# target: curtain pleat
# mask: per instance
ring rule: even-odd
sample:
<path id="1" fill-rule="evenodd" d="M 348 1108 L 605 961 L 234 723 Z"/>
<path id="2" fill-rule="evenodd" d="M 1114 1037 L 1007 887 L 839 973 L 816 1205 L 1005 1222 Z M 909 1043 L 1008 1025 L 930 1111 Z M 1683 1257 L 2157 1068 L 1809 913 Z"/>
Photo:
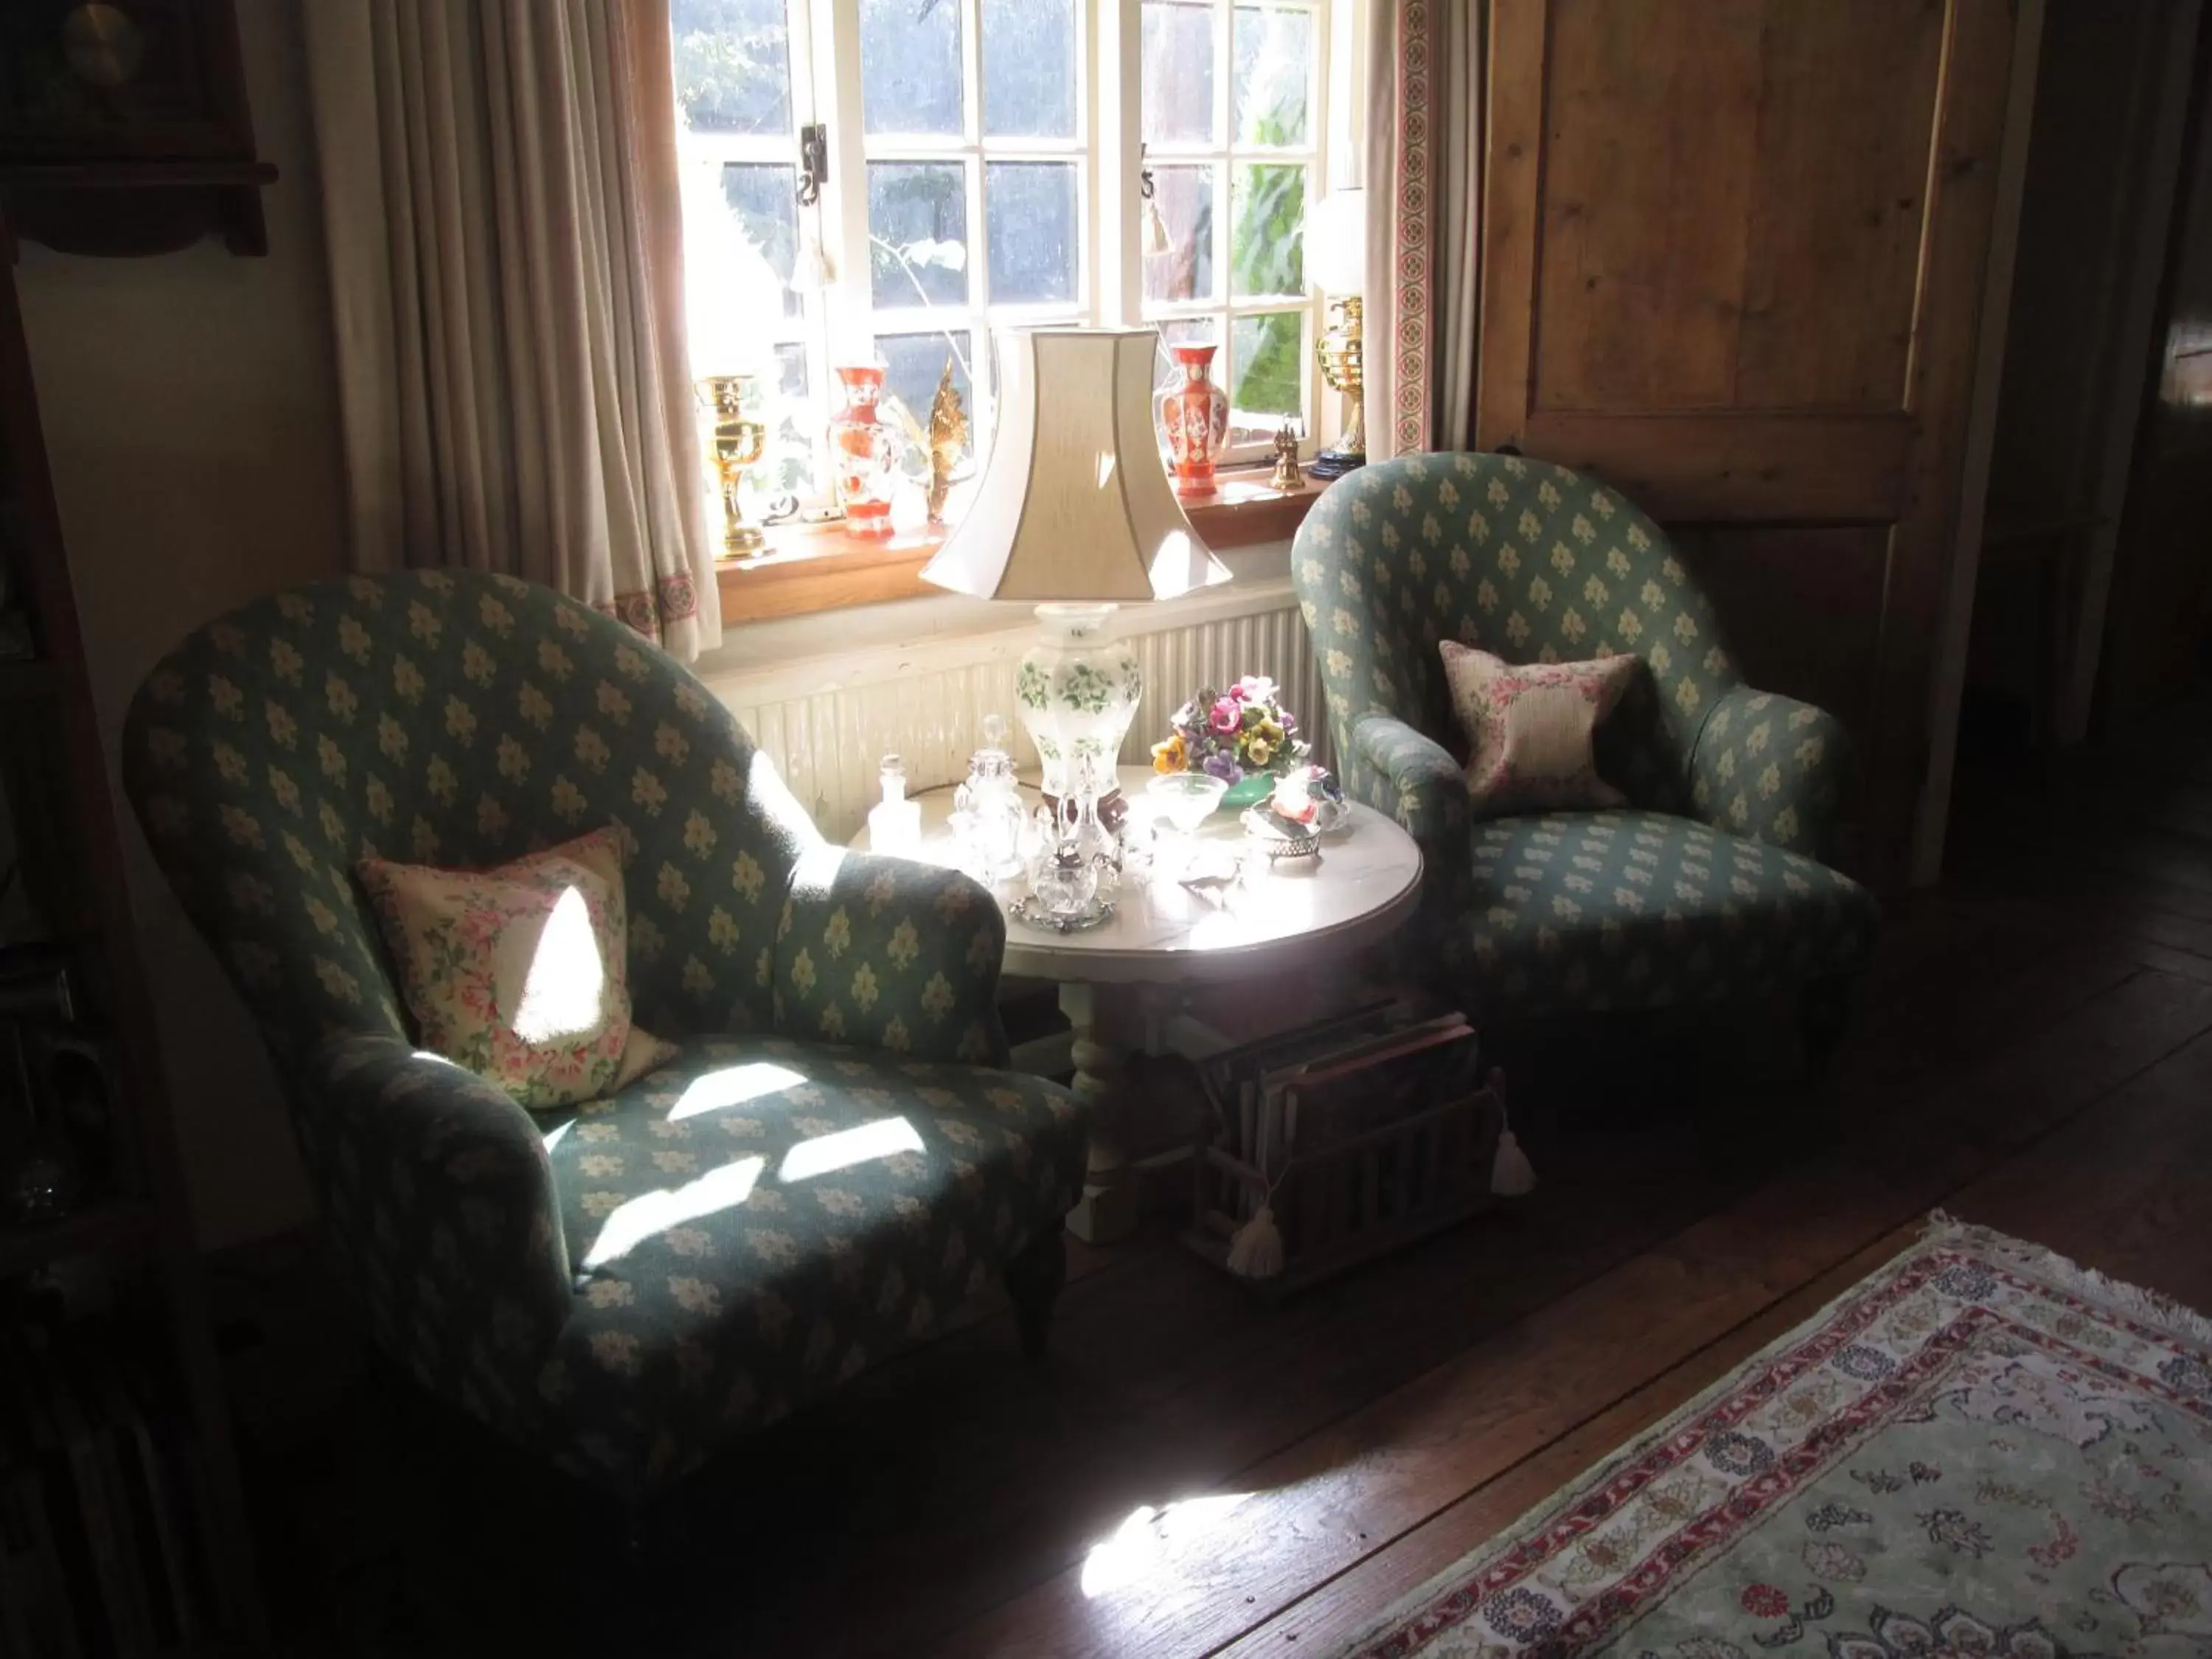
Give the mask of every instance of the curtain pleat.
<path id="1" fill-rule="evenodd" d="M 1365 305 L 1364 402 L 1370 453 L 1378 458 L 1471 444 L 1479 317 L 1478 257 L 1483 5 L 1476 0 L 1371 0 L 1369 16 L 1365 182 L 1370 206 L 1370 241 Z"/>
<path id="2" fill-rule="evenodd" d="M 507 571 L 553 586 L 614 616 L 685 659 L 720 643 L 719 610 L 683 331 L 680 220 L 665 0 L 319 0 L 308 9 L 311 84 L 320 149 L 356 568 L 446 566 Z"/>

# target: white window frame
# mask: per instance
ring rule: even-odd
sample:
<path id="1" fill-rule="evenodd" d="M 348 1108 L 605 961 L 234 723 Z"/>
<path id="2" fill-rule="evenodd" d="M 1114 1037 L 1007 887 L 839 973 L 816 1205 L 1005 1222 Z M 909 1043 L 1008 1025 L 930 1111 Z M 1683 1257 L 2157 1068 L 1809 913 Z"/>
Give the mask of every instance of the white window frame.
<path id="1" fill-rule="evenodd" d="M 836 94 L 830 125 L 830 170 L 839 232 L 830 311 L 832 346 L 845 362 L 875 360 L 878 337 L 940 331 L 968 337 L 972 424 L 980 455 L 986 447 L 997 392 L 992 379 L 991 332 L 1000 327 L 1092 322 L 1097 311 L 1096 118 L 1090 94 L 1093 0 L 1074 4 L 1074 133 L 1070 137 L 1000 137 L 984 134 L 981 0 L 959 0 L 963 130 L 959 135 L 866 132 L 862 95 L 859 0 L 815 0 L 830 33 L 815 46 L 836 69 Z M 875 306 L 872 301 L 871 246 L 867 215 L 867 167 L 874 163 L 958 163 L 963 170 L 968 301 L 958 306 Z M 988 163 L 1025 161 L 1073 165 L 1076 184 L 1077 253 L 1074 296 L 1069 301 L 997 305 L 991 301 L 985 175 Z"/>
<path id="2" fill-rule="evenodd" d="M 1310 17 L 1313 58 L 1309 68 L 1307 139 L 1302 145 L 1280 147 L 1239 143 L 1232 126 L 1234 13 L 1257 0 L 1205 0 L 1212 20 L 1213 138 L 1203 143 L 1162 139 L 1142 146 L 1143 167 L 1206 166 L 1214 173 L 1213 261 L 1218 293 L 1201 301 L 1144 300 L 1141 280 L 1132 289 L 1139 305 L 1132 322 L 1161 325 L 1192 321 L 1214 324 L 1216 379 L 1233 394 L 1236 368 L 1232 356 L 1236 319 L 1295 312 L 1300 314 L 1300 453 L 1310 459 L 1319 444 L 1325 399 L 1315 348 L 1322 320 L 1322 296 L 1310 280 L 1302 295 L 1237 297 L 1230 259 L 1234 226 L 1232 192 L 1238 167 L 1273 163 L 1302 165 L 1307 171 L 1305 211 L 1309 222 L 1329 186 L 1326 138 L 1329 133 L 1331 17 L 1328 0 L 1263 0 L 1267 9 L 1304 12 Z M 1221 458 L 1231 464 L 1270 454 L 1272 438 L 1257 437 L 1224 447 Z M 1134 88 L 1123 117 L 1141 135 L 1141 88 Z M 1140 237 L 1141 201 L 1133 193 L 1127 206 L 1128 235 Z M 1133 15 L 1128 25 L 1133 37 L 1139 35 L 1140 22 Z M 1139 12 L 1138 0 L 1124 0 L 1127 11 Z"/>
<path id="3" fill-rule="evenodd" d="M 820 0 L 786 0 L 791 126 L 781 134 L 700 133 L 678 125 L 678 165 L 684 172 L 711 170 L 719 199 L 724 166 L 771 164 L 789 168 L 795 191 L 799 173 L 801 129 L 818 120 L 814 56 L 816 47 L 809 15 Z M 798 285 L 803 309 L 797 319 L 778 313 L 769 341 L 771 362 L 776 348 L 796 343 L 805 349 L 807 368 L 807 404 L 805 421 L 814 453 L 815 492 L 801 500 L 802 509 L 819 510 L 830 498 L 831 473 L 826 428 L 833 407 L 830 314 L 827 293 L 804 281 Z M 801 265 L 808 259 L 810 242 L 817 251 L 823 246 L 821 205 L 802 205 L 794 198 L 793 205 Z"/>
<path id="4" fill-rule="evenodd" d="M 1231 291 L 1231 194 L 1237 167 L 1278 161 L 1306 167 L 1308 221 L 1330 187 L 1330 157 L 1346 147 L 1332 124 L 1332 52 L 1358 0 L 1263 0 L 1268 7 L 1308 12 L 1313 18 L 1307 143 L 1285 148 L 1237 144 L 1230 127 L 1235 0 L 1212 0 L 1216 144 L 1141 143 L 1141 0 L 1076 0 L 1076 132 L 1071 139 L 987 137 L 982 131 L 981 0 L 960 0 L 963 131 L 959 136 L 866 132 L 860 41 L 860 0 L 786 0 L 793 128 L 778 135 L 678 134 L 686 164 L 772 163 L 798 168 L 800 127 L 818 121 L 828 130 L 828 167 L 817 204 L 795 208 L 802 267 L 817 248 L 825 279 L 817 289 L 802 283 L 803 316 L 777 319 L 773 343 L 805 347 L 818 499 L 802 503 L 802 518 L 824 517 L 830 471 L 823 428 L 836 405 L 834 365 L 877 360 L 877 337 L 944 330 L 970 340 L 971 418 L 979 455 L 987 449 L 994 393 L 990 333 L 1000 327 L 1053 323 L 1136 325 L 1196 319 L 1217 324 L 1218 378 L 1233 392 L 1232 327 L 1236 319 L 1292 311 L 1301 313 L 1302 453 L 1310 457 L 1339 424 L 1314 352 L 1324 299 L 1310 281 L 1304 295 L 1237 298 Z M 959 162 L 965 183 L 969 301 L 963 307 L 872 306 L 866 169 L 871 161 Z M 994 307 L 990 299 L 985 167 L 996 161 L 1075 163 L 1079 250 L 1073 301 Z M 1215 167 L 1214 261 L 1219 294 L 1206 301 L 1149 302 L 1143 298 L 1141 177 L 1145 166 L 1198 162 Z M 1227 462 L 1265 458 L 1270 444 L 1256 439 L 1224 451 Z"/>

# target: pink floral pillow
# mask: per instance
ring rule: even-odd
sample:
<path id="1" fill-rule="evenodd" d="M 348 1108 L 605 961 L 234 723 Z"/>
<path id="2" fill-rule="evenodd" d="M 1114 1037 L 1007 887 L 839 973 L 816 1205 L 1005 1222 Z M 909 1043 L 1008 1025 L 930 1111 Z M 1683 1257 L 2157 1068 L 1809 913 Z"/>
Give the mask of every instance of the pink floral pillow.
<path id="1" fill-rule="evenodd" d="M 544 1109 L 588 1101 L 624 1085 L 677 1051 L 633 1024 L 626 965 L 626 915 L 620 831 L 611 827 L 487 871 L 448 870 L 368 859 L 356 866 L 399 976 L 402 995 L 424 1047 L 505 1089 L 526 1109 Z"/>
<path id="2" fill-rule="evenodd" d="M 1594 730 L 1622 697 L 1638 665 L 1636 656 L 1622 655 L 1578 663 L 1510 665 L 1486 652 L 1446 640 L 1439 643 L 1454 710 L 1471 747 L 1464 774 L 1473 808 L 1477 817 L 1561 808 L 1621 805 L 1626 798 L 1597 775 L 1593 752 Z"/>

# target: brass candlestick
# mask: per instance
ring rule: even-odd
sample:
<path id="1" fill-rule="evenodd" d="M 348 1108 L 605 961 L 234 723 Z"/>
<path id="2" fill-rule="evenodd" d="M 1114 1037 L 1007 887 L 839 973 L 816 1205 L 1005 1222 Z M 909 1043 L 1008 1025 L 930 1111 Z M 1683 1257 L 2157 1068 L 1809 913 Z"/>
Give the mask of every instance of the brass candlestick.
<path id="1" fill-rule="evenodd" d="M 1349 414 L 1345 430 L 1336 444 L 1321 452 L 1309 471 L 1314 477 L 1328 480 L 1365 465 L 1363 390 L 1363 301 L 1359 296 L 1346 296 L 1330 301 L 1332 321 L 1316 342 L 1316 354 L 1325 381 L 1349 399 Z"/>
<path id="2" fill-rule="evenodd" d="M 745 469 L 759 461 L 765 451 L 765 423 L 743 412 L 750 398 L 755 377 L 748 374 L 703 377 L 697 384 L 699 395 L 714 417 L 713 458 L 725 515 L 725 556 L 737 557 L 759 552 L 765 544 L 761 530 L 745 523 L 739 488 Z"/>

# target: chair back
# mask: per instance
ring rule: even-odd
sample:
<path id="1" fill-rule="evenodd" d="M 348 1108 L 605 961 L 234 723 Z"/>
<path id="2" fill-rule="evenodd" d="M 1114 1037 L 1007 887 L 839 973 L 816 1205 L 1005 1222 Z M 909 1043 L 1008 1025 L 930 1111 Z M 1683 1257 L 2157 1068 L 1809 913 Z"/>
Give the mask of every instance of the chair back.
<path id="1" fill-rule="evenodd" d="M 636 1019 L 660 1036 L 769 1028 L 772 1019 L 770 962 L 793 866 L 817 832 L 744 732 L 696 678 L 616 621 L 544 588 L 501 575 L 434 569 L 322 582 L 253 602 L 191 634 L 157 666 L 134 698 L 123 740 L 125 787 L 167 878 L 238 986 L 289 1082 L 295 1060 L 325 1035 L 404 1030 L 386 957 L 353 867 L 368 856 L 455 866 L 488 866 L 615 823 L 627 830 L 629 970 Z"/>
<path id="2" fill-rule="evenodd" d="M 1368 714 L 1389 714 L 1462 754 L 1438 647 L 1444 638 L 1478 647 L 1511 662 L 1579 660 L 1623 652 L 1641 657 L 1648 670 L 1597 735 L 1598 769 L 1641 807 L 1687 812 L 1689 760 L 1705 717 L 1738 677 L 1708 604 L 1659 526 L 1620 495 L 1561 465 L 1487 453 L 1404 456 L 1370 465 L 1331 484 L 1307 516 L 1293 541 L 1292 575 L 1321 672 L 1335 752 L 1348 769 L 1359 764 L 1350 730 Z"/>

